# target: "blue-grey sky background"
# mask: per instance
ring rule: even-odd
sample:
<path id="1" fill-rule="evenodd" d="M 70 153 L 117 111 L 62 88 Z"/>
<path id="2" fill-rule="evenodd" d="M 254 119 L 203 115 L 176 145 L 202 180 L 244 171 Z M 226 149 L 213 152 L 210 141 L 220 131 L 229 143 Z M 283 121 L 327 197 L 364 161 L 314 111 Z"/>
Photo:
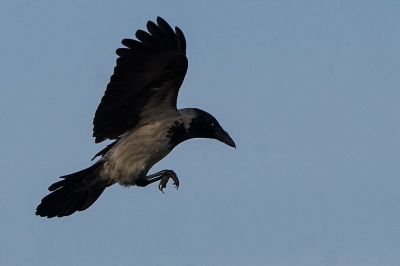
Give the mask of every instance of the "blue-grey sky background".
<path id="1" fill-rule="evenodd" d="M 93 1 L 0 1 L 0 71 L 1 75 L 0 116 L 1 129 L 0 244 L 0 265 L 185 265 L 189 266 L 212 265 L 278 265 L 330 266 L 357 265 L 400 265 L 400 104 L 400 1 L 177 1 Z M 130 37 L 150 19 L 154 19 L 160 15 L 172 25 L 178 25 L 186 34 L 189 69 L 178 100 L 179 107 L 199 107 L 212 113 L 235 139 L 238 147 L 236 151 L 213 140 L 194 140 L 183 143 L 151 170 L 174 169 L 180 177 L 181 187 L 176 192 L 170 185 L 163 195 L 155 185 L 145 188 L 113 186 L 88 210 L 63 219 L 45 219 L 34 216 L 35 208 L 57 177 L 89 166 L 91 157 L 106 144 L 95 145 L 92 136 L 92 118 L 115 65 L 115 51 L 123 38 Z"/>

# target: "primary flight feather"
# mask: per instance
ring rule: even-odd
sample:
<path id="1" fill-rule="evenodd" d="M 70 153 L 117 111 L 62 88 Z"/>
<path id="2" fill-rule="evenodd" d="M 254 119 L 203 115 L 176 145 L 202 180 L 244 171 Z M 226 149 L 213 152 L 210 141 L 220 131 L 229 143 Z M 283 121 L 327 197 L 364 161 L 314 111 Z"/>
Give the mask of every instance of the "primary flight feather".
<path id="1" fill-rule="evenodd" d="M 43 198 L 35 214 L 49 218 L 67 216 L 75 212 L 84 210 L 93 204 L 106 188 L 116 183 L 126 186 L 139 186 L 143 187 L 155 182 L 159 181 L 159 188 L 162 192 L 170 178 L 174 181 L 174 186 L 179 187 L 179 179 L 173 170 L 165 170 L 152 174 L 148 174 L 151 167 L 163 158 L 176 146 L 183 141 L 194 138 L 211 138 L 219 140 L 230 146 L 235 147 L 234 141 L 222 128 L 214 117 L 206 112 L 196 108 L 177 109 L 177 96 L 187 71 L 188 63 L 186 55 L 186 41 L 183 33 L 177 26 L 173 30 L 166 21 L 158 17 L 156 23 L 149 21 L 147 25 L 147 32 L 139 29 L 135 35 L 138 40 L 124 39 L 121 43 L 126 47 L 117 49 L 118 59 L 109 83 L 98 107 L 93 122 L 93 134 L 96 144 L 107 139 L 116 140 L 94 156 L 102 156 L 98 161 L 88 168 L 70 175 L 62 176 L 60 180 L 49 187 L 50 194 Z"/>

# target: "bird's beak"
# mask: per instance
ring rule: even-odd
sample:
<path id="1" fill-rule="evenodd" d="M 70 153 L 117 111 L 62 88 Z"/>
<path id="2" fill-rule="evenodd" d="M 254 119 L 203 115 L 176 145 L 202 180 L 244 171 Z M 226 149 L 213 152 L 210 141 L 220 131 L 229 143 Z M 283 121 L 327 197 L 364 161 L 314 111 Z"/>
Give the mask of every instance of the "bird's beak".
<path id="1" fill-rule="evenodd" d="M 236 148 L 236 145 L 232 138 L 230 137 L 228 133 L 223 130 L 222 130 L 215 132 L 215 139 L 216 139 L 222 142 L 231 147 Z"/>

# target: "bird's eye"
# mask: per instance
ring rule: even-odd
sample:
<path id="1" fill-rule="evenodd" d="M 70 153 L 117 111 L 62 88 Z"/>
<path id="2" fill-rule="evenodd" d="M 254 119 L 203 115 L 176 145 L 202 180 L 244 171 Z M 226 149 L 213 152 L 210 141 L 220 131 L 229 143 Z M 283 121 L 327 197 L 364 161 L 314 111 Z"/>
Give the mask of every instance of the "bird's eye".
<path id="1" fill-rule="evenodd" d="M 210 123 L 211 127 L 215 127 L 215 123 L 211 123 L 211 125 Z"/>

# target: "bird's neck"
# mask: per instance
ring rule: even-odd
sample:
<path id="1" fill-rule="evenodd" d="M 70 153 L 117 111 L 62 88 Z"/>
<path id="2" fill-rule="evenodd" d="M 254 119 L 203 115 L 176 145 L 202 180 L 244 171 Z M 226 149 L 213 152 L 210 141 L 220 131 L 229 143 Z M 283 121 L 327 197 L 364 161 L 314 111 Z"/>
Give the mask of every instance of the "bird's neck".
<path id="1" fill-rule="evenodd" d="M 183 113 L 180 109 L 180 117 L 173 121 L 168 131 L 168 136 L 170 139 L 170 144 L 174 147 L 184 141 L 194 138 L 202 138 L 201 125 L 199 125 L 196 115 L 195 109 L 182 109 Z"/>

